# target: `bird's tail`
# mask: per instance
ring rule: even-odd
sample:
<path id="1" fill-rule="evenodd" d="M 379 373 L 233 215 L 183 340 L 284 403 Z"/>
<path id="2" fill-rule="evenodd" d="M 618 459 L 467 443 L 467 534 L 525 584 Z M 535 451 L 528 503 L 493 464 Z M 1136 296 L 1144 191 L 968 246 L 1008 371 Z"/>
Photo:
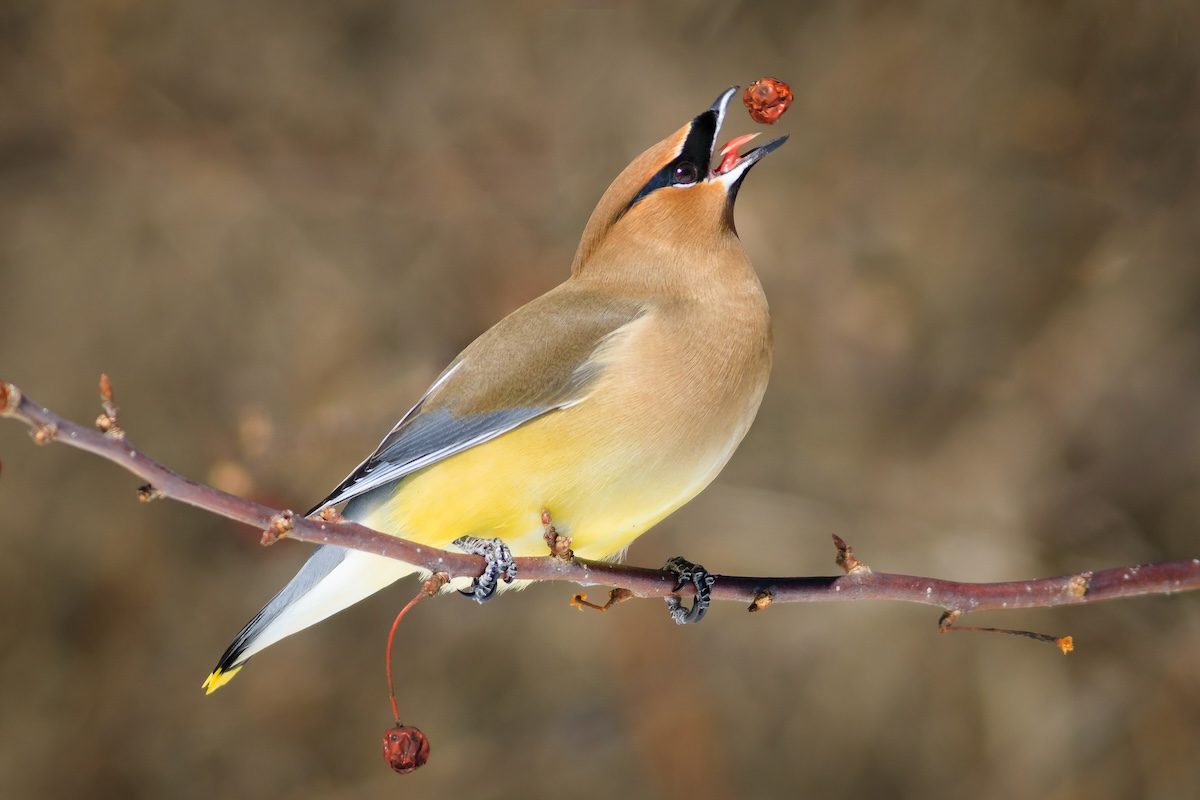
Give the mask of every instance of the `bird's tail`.
<path id="1" fill-rule="evenodd" d="M 332 546 L 322 546 L 314 553 L 297 574 L 237 635 L 202 686 L 210 694 L 231 680 L 251 656 L 284 638 L 317 623 L 380 590 L 399 579 L 418 571 L 416 567 L 391 559 Z"/>

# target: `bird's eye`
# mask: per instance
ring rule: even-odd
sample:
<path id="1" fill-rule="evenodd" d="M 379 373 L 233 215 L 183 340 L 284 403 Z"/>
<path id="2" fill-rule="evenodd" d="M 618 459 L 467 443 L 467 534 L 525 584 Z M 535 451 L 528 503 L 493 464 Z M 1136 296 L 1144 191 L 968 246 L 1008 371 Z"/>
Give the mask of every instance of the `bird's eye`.
<path id="1" fill-rule="evenodd" d="M 675 165 L 672 175 L 672 184 L 677 185 L 683 185 L 695 183 L 698 177 L 698 171 L 696 165 L 690 162 L 685 161 Z"/>

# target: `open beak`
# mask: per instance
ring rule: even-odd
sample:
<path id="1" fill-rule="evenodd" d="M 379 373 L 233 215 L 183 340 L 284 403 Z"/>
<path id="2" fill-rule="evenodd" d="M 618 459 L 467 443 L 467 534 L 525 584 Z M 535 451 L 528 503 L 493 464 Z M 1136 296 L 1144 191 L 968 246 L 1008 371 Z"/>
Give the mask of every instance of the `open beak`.
<path id="1" fill-rule="evenodd" d="M 716 144 L 730 104 L 737 94 L 740 87 L 734 85 L 720 95 L 707 112 L 716 114 L 716 126 L 713 136 L 713 149 L 708 180 L 719 180 L 727 185 L 731 186 L 740 181 L 754 164 L 779 147 L 787 140 L 787 136 L 778 137 L 744 153 L 738 153 L 739 149 L 758 136 L 758 133 L 737 136 L 730 140 L 718 150 Z"/>

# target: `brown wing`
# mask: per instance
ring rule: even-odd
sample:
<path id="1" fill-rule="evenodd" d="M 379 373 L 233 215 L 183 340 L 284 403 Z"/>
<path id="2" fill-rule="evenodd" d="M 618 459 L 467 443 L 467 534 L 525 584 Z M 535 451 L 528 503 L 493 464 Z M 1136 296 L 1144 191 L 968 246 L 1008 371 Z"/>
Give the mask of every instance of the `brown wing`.
<path id="1" fill-rule="evenodd" d="M 569 281 L 507 316 L 466 348 L 366 459 L 309 514 L 395 482 L 420 469 L 496 437 L 531 420 L 585 398 L 590 383 L 603 371 L 603 363 L 592 357 L 609 337 L 638 318 L 643 310 L 640 303 L 580 288 Z"/>

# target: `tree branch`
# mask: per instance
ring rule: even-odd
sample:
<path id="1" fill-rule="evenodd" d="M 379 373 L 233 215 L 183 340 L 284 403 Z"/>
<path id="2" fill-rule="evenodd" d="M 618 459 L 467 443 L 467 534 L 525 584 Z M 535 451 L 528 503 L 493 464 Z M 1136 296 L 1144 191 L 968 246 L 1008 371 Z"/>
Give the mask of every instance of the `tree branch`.
<path id="1" fill-rule="evenodd" d="M 947 625 L 963 613 L 982 610 L 1042 608 L 1153 594 L 1165 594 L 1200 589 L 1200 558 L 1021 581 L 970 583 L 873 571 L 857 559 L 847 544 L 834 537 L 844 575 L 808 577 L 764 577 L 717 575 L 711 594 L 713 599 L 745 602 L 753 612 L 774 603 L 887 600 L 918 603 L 943 608 Z M 94 430 L 70 421 L 33 402 L 14 385 L 0 381 L 0 415 L 25 422 L 38 445 L 57 441 L 105 458 L 148 482 L 137 494 L 144 502 L 164 496 L 264 530 L 264 545 L 282 537 L 318 544 L 331 544 L 392 558 L 453 577 L 475 577 L 485 567 L 481 557 L 437 549 L 388 535 L 347 520 L 301 517 L 197 483 L 159 464 L 131 443 L 117 420 L 118 411 L 107 376 L 101 376 L 102 411 Z M 675 594 L 675 575 L 657 570 L 548 555 L 516 559 L 521 580 L 560 581 L 616 587 L 638 597 L 665 597 Z M 688 596 L 694 591 L 688 586 L 677 594 Z"/>

